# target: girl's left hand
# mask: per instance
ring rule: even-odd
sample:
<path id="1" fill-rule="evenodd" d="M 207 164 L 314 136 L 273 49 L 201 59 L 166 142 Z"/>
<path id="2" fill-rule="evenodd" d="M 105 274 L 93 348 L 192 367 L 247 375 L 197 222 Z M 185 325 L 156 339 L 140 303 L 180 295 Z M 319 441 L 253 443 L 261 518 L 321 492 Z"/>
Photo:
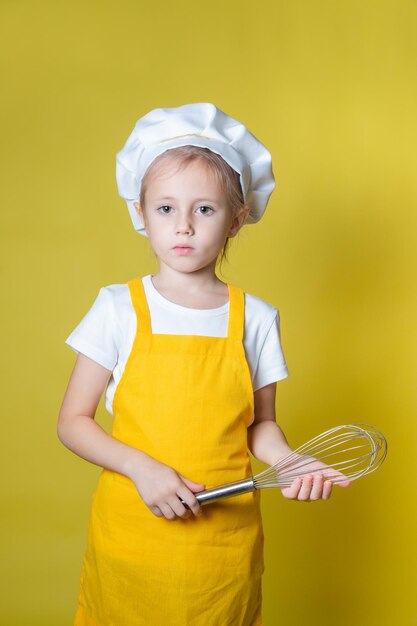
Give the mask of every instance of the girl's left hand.
<path id="1" fill-rule="evenodd" d="M 324 463 L 317 461 L 309 466 L 310 472 L 301 477 L 295 479 L 289 487 L 281 488 L 282 493 L 285 498 L 293 500 L 297 500 L 306 502 L 319 500 L 321 499 L 326 500 L 330 498 L 333 486 L 332 477 L 340 479 L 345 476 Z M 343 487 L 348 487 L 352 482 L 347 479 L 337 484 Z"/>

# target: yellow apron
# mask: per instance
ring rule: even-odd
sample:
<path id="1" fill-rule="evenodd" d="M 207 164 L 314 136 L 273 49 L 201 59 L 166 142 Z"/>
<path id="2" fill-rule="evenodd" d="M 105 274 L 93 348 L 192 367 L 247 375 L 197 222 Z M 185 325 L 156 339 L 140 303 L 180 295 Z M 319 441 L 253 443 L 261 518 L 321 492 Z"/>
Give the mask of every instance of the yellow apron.
<path id="1" fill-rule="evenodd" d="M 132 481 L 123 475 L 103 469 L 93 499 L 86 554 L 84 558 L 75 626 L 257 626 L 261 624 L 261 579 L 264 569 L 262 528 L 259 492 L 245 494 L 204 505 L 202 517 L 170 520 L 154 516 L 141 499 Z M 229 317 L 227 337 L 152 334 L 150 316 L 141 277 L 128 282 L 132 302 L 137 316 L 137 330 L 132 349 L 113 401 L 114 418 L 113 437 L 140 449 L 194 481 L 202 483 L 208 488 L 252 476 L 247 444 L 247 428 L 254 411 L 253 389 L 243 344 L 244 320 L 244 294 L 241 288 L 229 284 Z"/>

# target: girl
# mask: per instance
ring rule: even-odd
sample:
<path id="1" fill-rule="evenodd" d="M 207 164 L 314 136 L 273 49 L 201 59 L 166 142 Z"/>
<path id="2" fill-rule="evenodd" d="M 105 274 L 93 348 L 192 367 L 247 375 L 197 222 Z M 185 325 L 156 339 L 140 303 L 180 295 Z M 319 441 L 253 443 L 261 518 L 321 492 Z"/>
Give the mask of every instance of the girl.
<path id="1" fill-rule="evenodd" d="M 120 195 L 125 198 L 136 231 L 147 237 L 158 260 L 158 273 L 102 288 L 92 308 L 66 341 L 78 354 L 59 415 L 58 434 L 62 443 L 84 459 L 103 467 L 94 496 L 75 624 L 81 626 L 256 626 L 261 624 L 261 578 L 263 571 L 263 540 L 259 491 L 212 503 L 202 509 L 195 496 L 200 490 L 252 476 L 248 451 L 269 466 L 291 450 L 275 419 L 276 382 L 288 375 L 280 345 L 277 309 L 233 284 L 222 283 L 215 271 L 229 241 L 243 226 L 260 220 L 275 184 L 268 150 L 240 123 L 207 102 L 153 111 L 141 118 L 117 158 L 117 179 Z M 304 501 L 330 498 L 332 483 L 319 474 L 299 479 L 282 491 L 285 497 Z M 93 418 L 106 385 L 106 407 L 115 416 L 112 436 L 105 433 Z"/>

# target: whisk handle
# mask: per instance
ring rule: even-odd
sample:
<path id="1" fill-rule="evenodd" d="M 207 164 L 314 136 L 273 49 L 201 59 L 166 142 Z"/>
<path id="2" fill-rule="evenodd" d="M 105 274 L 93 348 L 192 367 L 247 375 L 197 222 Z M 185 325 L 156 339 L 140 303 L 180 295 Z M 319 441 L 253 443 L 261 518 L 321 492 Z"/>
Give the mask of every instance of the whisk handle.
<path id="1" fill-rule="evenodd" d="M 253 477 L 242 480 L 237 482 L 231 483 L 214 488 L 195 493 L 196 498 L 200 504 L 208 503 L 218 499 L 234 496 L 253 491 L 255 490 L 254 481 Z"/>

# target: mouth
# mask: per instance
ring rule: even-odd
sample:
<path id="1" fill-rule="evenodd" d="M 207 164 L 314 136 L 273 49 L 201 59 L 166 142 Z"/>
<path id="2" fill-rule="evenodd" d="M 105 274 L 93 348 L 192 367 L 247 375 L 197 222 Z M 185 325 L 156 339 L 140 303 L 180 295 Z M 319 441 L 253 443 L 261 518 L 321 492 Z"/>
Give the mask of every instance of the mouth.
<path id="1" fill-rule="evenodd" d="M 194 249 L 193 247 L 186 245 L 178 245 L 173 248 L 173 250 L 179 254 L 190 254 Z"/>

